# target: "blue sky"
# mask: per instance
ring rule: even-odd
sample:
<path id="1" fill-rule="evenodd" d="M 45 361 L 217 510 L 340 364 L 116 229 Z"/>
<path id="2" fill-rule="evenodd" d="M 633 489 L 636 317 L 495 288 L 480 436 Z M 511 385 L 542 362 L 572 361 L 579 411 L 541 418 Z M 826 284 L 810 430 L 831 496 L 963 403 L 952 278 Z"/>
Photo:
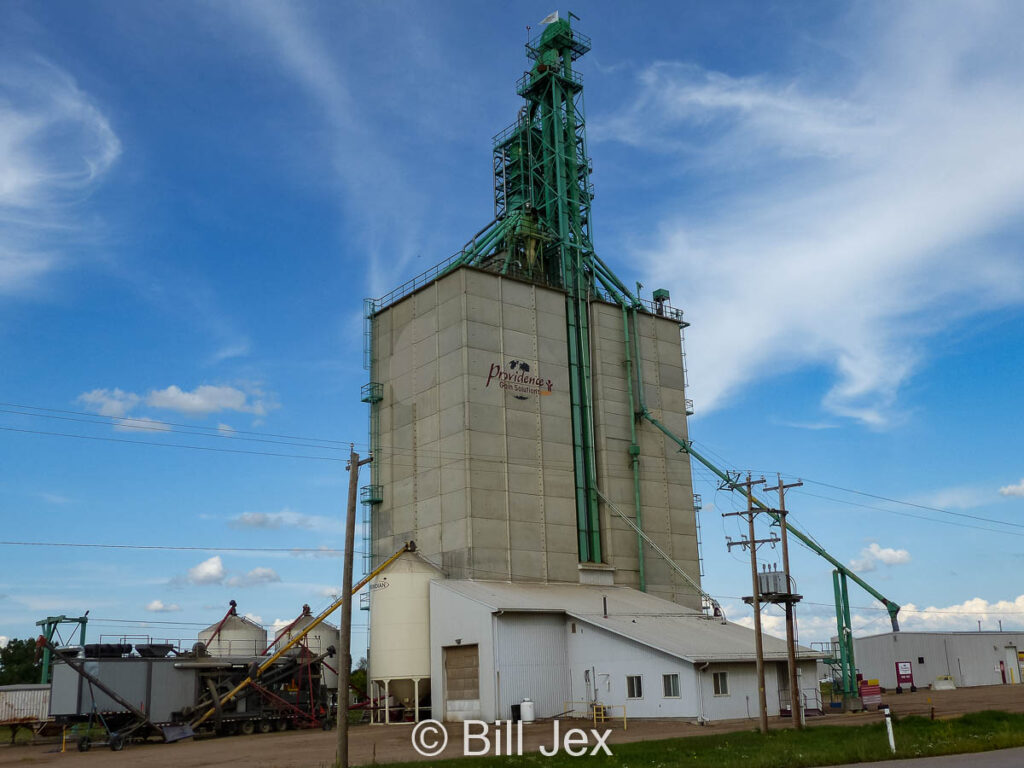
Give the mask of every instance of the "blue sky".
<path id="1" fill-rule="evenodd" d="M 186 638 L 220 617 L 230 598 L 268 625 L 326 605 L 340 580 L 340 548 L 347 442 L 366 450 L 361 304 L 448 256 L 490 219 L 490 137 L 515 119 L 526 31 L 554 8 L 538 3 L 54 3 L 5 2 L 0 13 L 0 361 L 0 502 L 4 541 L 212 548 L 208 550 L 0 546 L 0 636 L 29 636 L 42 616 L 91 610 L 92 634 Z M 594 233 L 598 251 L 625 281 L 668 288 L 692 324 L 686 336 L 696 444 L 731 468 L 806 479 L 788 498 L 797 523 L 906 610 L 905 628 L 1024 627 L 1024 470 L 1019 385 L 1024 328 L 1024 262 L 1020 257 L 1024 195 L 1024 53 L 1019 44 L 1024 12 L 1017 3 L 932 4 L 592 3 L 574 7 L 595 48 L 581 62 L 595 172 Z M 727 553 L 723 536 L 737 536 L 733 500 L 697 470 L 707 585 L 734 619 L 747 619 L 748 572 L 739 552 Z M 805 603 L 799 611 L 803 641 L 825 639 L 832 628 L 830 567 L 799 549 L 793 563 Z M 856 590 L 854 625 L 861 632 L 884 631 L 886 614 Z M 225 452 L 299 453 L 303 458 Z"/>

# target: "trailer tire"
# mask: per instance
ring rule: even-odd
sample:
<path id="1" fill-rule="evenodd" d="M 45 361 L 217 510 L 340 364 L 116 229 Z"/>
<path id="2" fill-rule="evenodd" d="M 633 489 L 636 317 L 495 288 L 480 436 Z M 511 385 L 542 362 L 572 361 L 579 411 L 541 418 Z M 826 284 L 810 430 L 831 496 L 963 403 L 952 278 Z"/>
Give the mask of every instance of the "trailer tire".
<path id="1" fill-rule="evenodd" d="M 273 725 L 271 721 L 266 719 L 261 719 L 258 724 L 258 729 L 261 734 L 265 734 L 271 732 L 273 729 Z"/>
<path id="2" fill-rule="evenodd" d="M 239 732 L 244 735 L 252 735 L 255 731 L 255 722 L 252 720 L 243 720 L 239 725 Z"/>
<path id="3" fill-rule="evenodd" d="M 78 751 L 82 752 L 86 752 L 90 750 L 91 744 L 91 739 L 87 736 L 83 736 L 78 739 L 77 746 Z"/>
<path id="4" fill-rule="evenodd" d="M 322 722 L 322 729 L 325 731 L 330 731 L 334 725 L 328 716 Z"/>
<path id="5" fill-rule="evenodd" d="M 280 719 L 275 722 L 275 727 L 278 732 L 283 732 L 287 730 L 289 726 L 288 721 L 284 719 Z"/>
<path id="6" fill-rule="evenodd" d="M 109 746 L 112 751 L 120 751 L 124 749 L 125 743 L 125 738 L 117 734 L 111 734 L 109 742 Z"/>

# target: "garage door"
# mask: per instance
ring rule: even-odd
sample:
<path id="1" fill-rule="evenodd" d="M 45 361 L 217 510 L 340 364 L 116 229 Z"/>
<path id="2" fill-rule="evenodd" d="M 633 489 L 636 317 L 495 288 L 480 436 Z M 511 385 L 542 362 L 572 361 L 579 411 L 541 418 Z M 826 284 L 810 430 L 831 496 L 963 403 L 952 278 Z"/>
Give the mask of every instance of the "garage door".
<path id="1" fill-rule="evenodd" d="M 445 683 L 445 712 L 446 720 L 462 721 L 468 719 L 476 719 L 480 717 L 479 685 L 479 654 L 477 645 L 443 647 Z"/>

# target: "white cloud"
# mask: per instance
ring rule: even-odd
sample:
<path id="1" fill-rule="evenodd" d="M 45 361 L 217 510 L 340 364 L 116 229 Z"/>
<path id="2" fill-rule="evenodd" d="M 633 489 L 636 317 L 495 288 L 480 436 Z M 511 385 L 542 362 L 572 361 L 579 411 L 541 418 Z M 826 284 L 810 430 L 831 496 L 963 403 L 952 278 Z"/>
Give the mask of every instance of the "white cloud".
<path id="1" fill-rule="evenodd" d="M 1024 302 L 1024 261 L 998 245 L 1000 235 L 1016 225 L 1024 199 L 1024 144 L 1018 138 L 1024 119 L 1024 69 L 1011 39 L 1020 22 L 1019 5 L 958 5 L 957 24 L 949 24 L 949 7 L 904 4 L 876 30 L 869 21 L 855 40 L 843 39 L 845 70 L 827 79 L 829 91 L 809 79 L 730 75 L 680 63 L 656 63 L 639 73 L 636 101 L 618 117 L 601 121 L 594 137 L 622 142 L 672 158 L 661 167 L 715 175 L 717 185 L 698 211 L 667 214 L 651 243 L 634 245 L 649 266 L 647 284 L 670 287 L 693 324 L 687 335 L 693 396 L 701 413 L 722 406 L 730 397 L 767 374 L 814 366 L 831 371 L 832 380 L 820 399 L 825 410 L 879 429 L 906 417 L 898 392 L 929 354 L 924 342 L 966 316 Z"/>
<path id="2" fill-rule="evenodd" d="M 112 389 L 96 389 L 79 395 L 77 399 L 80 403 L 89 407 L 98 414 L 109 417 L 124 417 L 142 400 L 137 394 L 124 391 L 118 388 Z"/>
<path id="3" fill-rule="evenodd" d="M 230 519 L 229 526 L 236 528 L 274 529 L 291 528 L 298 528 L 310 530 L 322 530 L 341 527 L 341 521 L 321 516 L 314 516 L 298 513 L 286 508 L 281 511 L 274 513 L 248 512 L 242 513 Z"/>
<path id="4" fill-rule="evenodd" d="M 248 619 L 252 621 L 257 624 L 262 624 L 262 617 L 258 615 L 251 613 L 244 614 L 244 618 Z"/>
<path id="5" fill-rule="evenodd" d="M 222 583 L 226 575 L 226 571 L 220 556 L 213 556 L 188 570 L 186 579 L 189 583 L 197 585 L 203 585 L 218 584 Z"/>
<path id="6" fill-rule="evenodd" d="M 2 635 L 0 635 L 0 648 L 5 648 L 9 641 L 9 637 Z"/>
<path id="7" fill-rule="evenodd" d="M 878 564 L 889 565 L 899 565 L 909 563 L 911 559 L 910 553 L 905 549 L 898 549 L 887 547 L 882 547 L 876 542 L 871 542 L 869 546 L 861 550 L 861 558 L 850 560 L 850 566 L 854 571 L 867 572 L 875 570 Z"/>
<path id="8" fill-rule="evenodd" d="M 902 631 L 966 631 L 977 630 L 977 621 L 981 621 L 984 630 L 997 630 L 1001 621 L 1004 630 L 1024 630 L 1024 594 L 1014 598 L 990 602 L 983 598 L 973 598 L 953 605 L 920 607 L 913 603 L 903 605 L 898 617 Z M 813 642 L 827 641 L 837 633 L 836 622 L 832 606 L 801 605 L 798 611 L 798 627 L 801 645 L 807 646 Z M 870 606 L 855 607 L 850 620 L 856 637 L 891 631 L 891 625 L 888 613 L 877 601 L 872 601 Z M 753 623 L 750 607 L 736 601 L 727 601 L 725 607 L 728 619 L 751 629 Z M 762 612 L 762 628 L 765 633 L 778 637 L 785 637 L 785 617 L 770 610 Z"/>
<path id="9" fill-rule="evenodd" d="M 250 401 L 247 393 L 235 387 L 225 386 L 200 385 L 189 393 L 174 384 L 162 390 L 152 390 L 146 397 L 146 403 L 152 407 L 176 411 L 188 415 L 205 415 L 226 410 L 262 415 L 266 414 L 266 405 L 260 398 Z"/>
<path id="10" fill-rule="evenodd" d="M 217 428 L 220 433 L 227 435 L 233 434 L 237 431 L 230 426 L 224 423 L 218 423 Z"/>
<path id="11" fill-rule="evenodd" d="M 161 613 L 166 612 L 174 612 L 182 610 L 178 604 L 166 604 L 157 598 L 146 605 L 146 611 Z"/>
<path id="12" fill-rule="evenodd" d="M 969 599 L 961 603 L 945 606 L 929 606 L 920 610 L 913 602 L 904 605 L 900 617 L 901 627 L 908 630 L 977 630 L 977 622 L 981 620 L 983 630 L 998 630 L 998 622 L 1002 620 L 1004 629 L 1019 628 L 1024 627 L 1024 594 L 1012 599 L 992 602 L 980 597 Z"/>
<path id="13" fill-rule="evenodd" d="M 1001 487 L 999 490 L 1000 495 L 1008 497 L 1017 497 L 1024 496 L 1024 478 L 1022 478 L 1019 484 L 1013 484 Z"/>
<path id="14" fill-rule="evenodd" d="M 78 395 L 78 401 L 101 415 L 124 420 L 117 422 L 115 428 L 123 430 L 140 429 L 152 430 L 161 428 L 163 422 L 147 417 L 128 417 L 130 412 L 142 403 L 153 408 L 174 411 L 189 416 L 203 416 L 224 411 L 231 411 L 262 416 L 277 407 L 276 403 L 257 387 L 251 386 L 244 389 L 232 386 L 201 385 L 190 391 L 184 390 L 175 384 L 162 389 L 149 391 L 145 396 L 119 389 L 97 389 Z M 234 430 L 221 423 L 217 428 L 223 433 Z"/>
<path id="15" fill-rule="evenodd" d="M 0 64 L 0 244 L 0 294 L 16 294 L 32 289 L 42 276 L 62 264 L 64 258 L 58 253 L 81 236 L 82 228 L 76 218 L 78 208 L 120 155 L 122 146 L 105 116 L 68 73 L 41 58 L 24 56 L 15 64 Z"/>
<path id="16" fill-rule="evenodd" d="M 273 569 L 266 567 L 258 567 L 241 576 L 234 576 L 228 579 L 226 585 L 234 587 L 249 587 L 280 582 L 281 578 Z"/>

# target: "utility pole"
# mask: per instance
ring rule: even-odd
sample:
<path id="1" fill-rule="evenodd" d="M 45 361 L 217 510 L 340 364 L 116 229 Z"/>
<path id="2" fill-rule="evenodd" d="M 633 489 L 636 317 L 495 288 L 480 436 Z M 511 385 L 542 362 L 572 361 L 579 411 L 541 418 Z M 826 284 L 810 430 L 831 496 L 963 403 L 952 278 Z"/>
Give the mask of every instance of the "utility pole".
<path id="1" fill-rule="evenodd" d="M 804 711 L 800 695 L 796 661 L 795 624 L 795 601 L 793 597 L 794 589 L 791 581 L 786 520 L 787 512 L 785 505 L 785 491 L 790 488 L 799 487 L 804 484 L 800 481 L 788 484 L 783 483 L 779 473 L 777 486 L 764 489 L 768 491 L 777 490 L 779 498 L 779 507 L 776 511 L 779 516 L 784 577 L 786 585 L 786 599 L 784 603 L 785 611 L 786 633 L 792 716 L 797 729 L 804 728 Z"/>
<path id="2" fill-rule="evenodd" d="M 749 537 L 737 543 L 727 539 L 727 546 L 730 551 L 734 545 L 749 548 L 750 554 L 752 581 L 752 596 L 750 600 L 754 613 L 756 668 L 758 681 L 759 725 L 761 733 L 767 733 L 768 727 L 763 642 L 761 630 L 760 597 L 756 549 L 760 543 L 775 543 L 776 538 L 757 540 L 755 534 L 755 517 L 759 510 L 755 509 L 752 491 L 752 487 L 766 482 L 764 478 L 754 482 L 748 472 L 746 483 L 738 482 L 734 486 L 744 488 L 747 496 L 747 509 L 741 512 L 723 513 L 722 517 L 739 516 L 747 518 L 749 529 Z"/>
<path id="3" fill-rule="evenodd" d="M 352 663 L 351 652 L 352 598 L 355 523 L 358 492 L 359 468 L 373 460 L 372 455 L 361 461 L 359 454 L 354 451 L 354 445 L 350 444 L 348 501 L 345 534 L 342 594 L 344 598 L 341 608 L 339 666 L 338 672 L 337 715 L 338 734 L 337 743 L 337 768 L 349 768 L 348 733 L 348 697 Z"/>

